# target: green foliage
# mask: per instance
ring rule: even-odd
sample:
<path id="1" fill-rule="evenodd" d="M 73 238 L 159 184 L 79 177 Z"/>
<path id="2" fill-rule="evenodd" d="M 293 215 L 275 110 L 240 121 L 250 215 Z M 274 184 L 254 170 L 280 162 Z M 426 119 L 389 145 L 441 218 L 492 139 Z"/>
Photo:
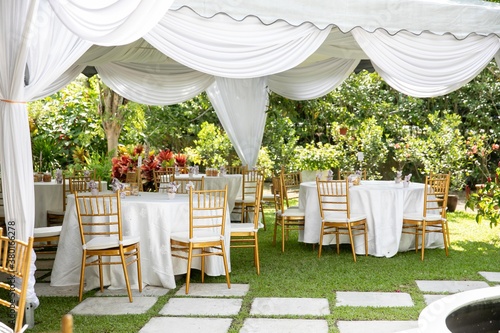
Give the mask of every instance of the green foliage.
<path id="1" fill-rule="evenodd" d="M 465 141 L 459 129 L 461 121 L 459 116 L 455 114 L 436 112 L 428 115 L 428 123 L 421 128 L 415 129 L 408 139 L 412 158 L 412 161 L 420 174 L 439 173 L 444 173 L 451 172 L 451 183 L 450 187 L 455 190 L 462 190 L 465 184 L 465 176 L 466 154 Z"/>
<path id="2" fill-rule="evenodd" d="M 466 204 L 466 207 L 472 210 L 476 210 L 476 220 L 479 224 L 484 218 L 490 222 L 490 227 L 497 226 L 500 221 L 500 186 L 499 182 L 500 172 L 500 163 L 496 170 L 495 179 L 488 178 L 487 181 L 483 187 L 479 187 L 476 192 L 470 194 L 469 198 Z"/>
<path id="3" fill-rule="evenodd" d="M 340 151 L 330 144 L 326 143 L 327 144 L 320 143 L 311 143 L 307 144 L 303 147 L 301 146 L 297 146 L 294 152 L 294 160 L 291 161 L 292 170 L 327 170 L 336 168 L 339 166 L 338 162 Z"/>
<path id="4" fill-rule="evenodd" d="M 171 106 L 144 106 L 146 123 L 145 134 L 145 140 L 150 146 L 161 148 L 170 147 L 176 151 L 184 151 L 186 147 L 192 147 L 198 133 L 201 129 L 201 124 L 205 122 L 220 125 L 216 114 L 204 92 L 191 100 Z"/>
<path id="5" fill-rule="evenodd" d="M 114 152 L 105 153 L 105 152 L 100 153 L 95 151 L 90 154 L 90 156 L 85 158 L 86 165 L 86 169 L 91 170 L 96 170 L 96 177 L 101 180 L 105 181 L 109 184 L 111 181 L 112 161 L 113 155 L 114 157 Z"/>
<path id="6" fill-rule="evenodd" d="M 194 150 L 190 149 L 186 151 L 192 161 L 197 164 L 207 167 L 217 167 L 227 165 L 231 158 L 231 154 L 234 150 L 230 141 L 226 133 L 224 132 L 218 127 L 216 125 L 205 122 L 201 124 L 201 129 L 197 134 L 198 139 L 193 141 L 195 145 Z"/>
<path id="7" fill-rule="evenodd" d="M 288 166 L 294 155 L 294 150 L 297 144 L 299 137 L 296 133 L 295 126 L 291 119 L 285 116 L 281 116 L 274 112 L 268 114 L 268 120 L 266 125 L 266 129 L 263 140 L 263 147 L 267 147 L 268 154 L 277 173 L 282 165 Z"/>

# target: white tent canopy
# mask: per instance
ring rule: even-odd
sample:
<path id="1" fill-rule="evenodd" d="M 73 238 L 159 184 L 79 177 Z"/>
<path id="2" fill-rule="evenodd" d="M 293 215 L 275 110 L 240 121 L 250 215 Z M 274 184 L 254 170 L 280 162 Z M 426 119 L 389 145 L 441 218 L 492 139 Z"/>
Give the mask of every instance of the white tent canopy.
<path id="1" fill-rule="evenodd" d="M 255 165 L 263 134 L 268 90 L 299 100 L 322 96 L 341 84 L 362 59 L 370 59 L 377 71 L 394 88 L 408 95 L 423 97 L 439 96 L 457 89 L 471 80 L 494 58 L 500 62 L 500 5 L 478 1 L 374 0 L 290 1 L 255 0 L 250 2 L 185 0 L 91 0 L 84 3 L 77 0 L 7 0 L 1 2 L 0 71 L 0 160 L 6 220 L 15 222 L 17 238 L 25 239 L 33 233 L 34 213 L 33 167 L 27 113 L 25 103 L 54 93 L 72 80 L 87 66 L 95 66 L 104 82 L 126 98 L 147 104 L 173 104 L 189 99 L 203 91 L 207 92 L 242 161 L 249 165 Z M 36 303 L 34 292 L 29 298 Z"/>

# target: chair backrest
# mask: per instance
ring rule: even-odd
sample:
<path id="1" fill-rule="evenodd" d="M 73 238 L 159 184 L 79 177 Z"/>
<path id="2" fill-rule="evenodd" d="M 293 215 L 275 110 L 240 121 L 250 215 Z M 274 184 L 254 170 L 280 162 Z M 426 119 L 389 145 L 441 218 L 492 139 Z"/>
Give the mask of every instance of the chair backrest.
<path id="1" fill-rule="evenodd" d="M 320 213 L 323 220 L 326 216 L 343 216 L 350 218 L 349 189 L 348 180 L 321 180 L 317 179 L 316 181 Z"/>
<path id="2" fill-rule="evenodd" d="M 263 180 L 263 176 L 260 170 L 243 170 L 242 177 L 242 197 L 243 199 L 247 198 L 252 198 L 256 195 L 257 189 L 257 182 Z"/>
<path id="3" fill-rule="evenodd" d="M 440 214 L 444 219 L 446 216 L 447 204 L 450 180 L 450 174 L 435 174 L 431 173 L 425 180 L 424 199 L 423 216 Z"/>
<path id="4" fill-rule="evenodd" d="M 347 178 L 351 175 L 355 175 L 356 173 L 356 171 L 350 170 L 340 170 L 339 168 L 338 175 L 338 180 L 342 180 L 349 179 Z M 367 180 L 367 171 L 366 169 L 362 169 L 361 172 L 361 179 L 363 180 Z"/>
<path id="5" fill-rule="evenodd" d="M 226 174 L 243 174 L 247 167 L 245 166 L 241 166 L 241 165 L 239 166 L 225 166 Z"/>
<path id="6" fill-rule="evenodd" d="M 204 176 L 199 177 L 201 178 L 192 179 L 181 177 L 176 178 L 174 174 L 172 180 L 179 186 L 176 193 L 181 194 L 185 194 L 189 193 L 188 185 L 191 184 L 193 189 L 196 190 L 203 190 L 204 188 Z"/>
<path id="7" fill-rule="evenodd" d="M 80 232 L 81 239 L 83 247 L 92 238 L 96 236 L 113 236 L 122 241 L 122 231 L 121 208 L 120 191 L 116 191 L 115 193 L 94 195 L 81 194 L 75 192 L 75 199 L 76 209 Z"/>
<path id="8" fill-rule="evenodd" d="M 155 186 L 155 191 L 158 192 L 160 188 L 160 184 L 165 183 L 169 183 L 171 180 L 171 176 L 174 174 L 167 170 L 153 170 L 153 178 Z"/>
<path id="9" fill-rule="evenodd" d="M 282 166 L 280 175 L 283 188 L 283 192 L 282 194 L 287 207 L 290 207 L 289 199 L 293 197 L 297 197 L 300 189 L 300 184 L 302 181 L 301 171 L 295 172 L 285 172 L 284 166 L 283 168 Z"/>
<path id="10" fill-rule="evenodd" d="M 275 210 L 277 214 L 278 214 L 282 213 L 285 209 L 285 207 L 283 195 L 283 188 L 281 180 L 281 176 L 276 176 L 272 177 L 272 191 L 274 196 Z"/>
<path id="11" fill-rule="evenodd" d="M 221 190 L 194 190 L 189 191 L 189 238 L 192 238 L 198 234 L 202 234 L 208 231 L 216 232 L 223 237 L 225 232 L 226 215 L 227 205 L 227 185 Z"/>
<path id="12" fill-rule="evenodd" d="M 255 231 L 256 230 L 260 227 L 259 226 L 260 208 L 262 195 L 263 193 L 263 180 L 258 179 L 260 180 L 257 181 L 257 186 L 255 198 L 254 209 L 254 215 L 253 219 Z"/>
<path id="13" fill-rule="evenodd" d="M 11 236 L 3 236 L 0 228 L 0 251 L 1 255 L 0 272 L 8 276 L 7 280 L 0 282 L 0 286 L 5 292 L 1 294 L 6 296 L 1 296 L 0 305 L 6 306 L 9 310 L 17 313 L 13 332 L 20 332 L 23 326 L 23 322 L 25 311 L 26 298 L 28 287 L 31 260 L 31 256 L 33 245 L 33 239 L 31 236 L 27 242 L 16 239 Z M 18 288 L 15 283 L 16 278 L 22 282 Z"/>
<path id="14" fill-rule="evenodd" d="M 90 192 L 89 186 L 88 185 L 91 180 L 93 180 L 97 182 L 99 191 L 102 191 L 102 186 L 100 180 L 97 180 L 91 177 L 81 176 L 70 176 L 72 177 L 68 177 L 68 179 L 69 189 L 70 193 L 79 192 Z"/>

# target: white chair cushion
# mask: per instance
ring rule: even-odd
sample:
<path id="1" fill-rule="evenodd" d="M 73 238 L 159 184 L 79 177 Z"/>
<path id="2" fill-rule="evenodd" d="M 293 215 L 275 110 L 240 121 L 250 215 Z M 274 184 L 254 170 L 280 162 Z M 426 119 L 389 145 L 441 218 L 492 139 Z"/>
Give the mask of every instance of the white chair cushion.
<path id="1" fill-rule="evenodd" d="M 54 226 L 52 227 L 44 227 L 34 228 L 34 238 L 47 237 L 58 236 L 60 235 L 62 230 L 62 226 Z"/>
<path id="2" fill-rule="evenodd" d="M 293 207 L 286 209 L 281 215 L 285 217 L 292 217 L 301 216 L 305 217 L 305 213 L 304 211 L 299 209 L 300 208 L 291 208 Z"/>
<path id="3" fill-rule="evenodd" d="M 240 232 L 256 232 L 259 231 L 255 229 L 254 224 L 255 223 L 231 223 L 231 231 Z"/>
<path id="4" fill-rule="evenodd" d="M 246 198 L 243 200 L 242 198 L 238 199 L 235 200 L 235 203 L 242 204 L 240 203 L 251 204 L 255 202 L 255 197 L 249 197 L 251 198 Z"/>
<path id="5" fill-rule="evenodd" d="M 325 217 L 322 222 L 336 222 L 345 223 L 356 222 L 361 220 L 366 219 L 366 215 L 362 214 L 350 214 L 350 219 L 348 219 L 346 214 L 341 212 L 335 213 L 337 212 L 327 212 L 326 214 L 325 212 Z"/>
<path id="6" fill-rule="evenodd" d="M 173 240 L 181 242 L 188 243 L 193 242 L 191 243 L 204 242 L 210 242 L 222 240 L 224 238 L 220 234 L 208 231 L 197 231 L 192 239 L 189 238 L 189 233 L 190 232 L 186 231 L 184 232 L 180 232 L 172 233 L 170 238 Z"/>
<path id="7" fill-rule="evenodd" d="M 416 213 L 412 214 L 405 214 L 402 219 L 418 221 L 423 221 L 424 218 L 422 214 Z M 431 214 L 426 216 L 426 221 L 438 221 L 442 220 L 442 219 L 441 215 L 435 214 Z"/>
<path id="8" fill-rule="evenodd" d="M 100 236 L 92 238 L 90 241 L 88 241 L 84 247 L 88 250 L 94 250 L 109 249 L 119 247 L 119 240 L 117 236 Z M 140 237 L 134 236 L 135 237 L 128 236 L 124 236 L 122 241 L 123 246 L 127 246 L 131 245 L 140 241 Z"/>

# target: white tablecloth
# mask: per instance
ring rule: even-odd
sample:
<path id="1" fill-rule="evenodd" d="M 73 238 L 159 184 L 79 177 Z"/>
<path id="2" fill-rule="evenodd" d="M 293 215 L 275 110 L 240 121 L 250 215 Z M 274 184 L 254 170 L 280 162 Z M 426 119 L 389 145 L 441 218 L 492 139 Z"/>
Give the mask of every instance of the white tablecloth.
<path id="1" fill-rule="evenodd" d="M 189 226 L 189 199 L 187 195 L 178 195 L 173 199 L 167 199 L 167 194 L 143 192 L 138 196 L 130 196 L 122 199 L 122 219 L 124 235 L 140 235 L 142 275 L 144 284 L 170 288 L 175 288 L 175 275 L 187 273 L 187 260 L 171 257 L 170 244 L 170 233 L 188 230 Z M 82 250 L 75 205 L 74 196 L 69 194 L 65 218 L 51 277 L 51 286 L 66 286 L 79 284 Z M 125 288 L 125 283 L 122 269 L 120 265 L 114 265 L 110 275 L 109 268 L 105 268 L 105 284 L 113 288 Z M 210 256 L 206 258 L 206 274 L 213 276 L 226 275 L 221 257 Z M 86 290 L 92 289 L 99 286 L 97 268 L 86 268 Z M 227 215 L 225 233 L 225 245 L 227 253 L 228 263 L 230 270 L 230 222 L 229 215 Z M 129 266 L 129 276 L 131 284 L 134 288 L 138 287 L 136 265 Z M 193 268 L 200 268 L 200 258 L 194 261 Z"/>
<path id="2" fill-rule="evenodd" d="M 406 234 L 402 235 L 402 223 L 403 213 L 422 212 L 424 196 L 424 185 L 419 183 L 410 183 L 409 188 L 403 188 L 403 183 L 397 184 L 393 181 L 362 181 L 360 186 L 350 186 L 350 204 L 352 213 L 363 213 L 367 216 L 368 230 L 368 251 L 370 255 L 381 257 L 392 257 L 399 251 L 414 250 L 414 236 Z M 301 184 L 299 196 L 299 207 L 305 210 L 305 227 L 298 240 L 307 243 L 319 243 L 321 220 L 316 186 L 316 182 L 306 182 Z M 442 235 L 437 233 L 426 236 L 426 248 L 444 247 Z M 356 239 L 355 251 L 359 254 L 365 254 L 363 238 L 361 236 Z M 335 238 L 331 235 L 326 235 L 323 244 L 330 244 L 335 243 Z M 348 242 L 348 239 L 341 239 L 342 242 Z"/>
<path id="3" fill-rule="evenodd" d="M 46 227 L 47 223 L 46 216 L 47 210 L 59 211 L 63 211 L 63 193 L 62 184 L 58 184 L 54 179 L 50 182 L 34 182 L 35 202 L 35 227 Z M 107 184 L 105 181 L 101 181 L 102 190 L 106 190 Z M 69 189 L 69 185 L 66 180 L 67 191 Z"/>
<path id="4" fill-rule="evenodd" d="M 188 179 L 192 178 L 194 179 L 198 179 L 204 176 L 204 189 L 211 190 L 215 190 L 224 189 L 224 185 L 228 185 L 228 192 L 227 196 L 229 213 L 233 210 L 235 200 L 237 196 L 241 195 L 242 179 L 242 174 L 233 174 L 229 175 L 212 177 L 213 176 L 207 176 L 204 174 L 193 175 L 191 176 L 187 174 L 181 174 L 175 178 Z"/>

